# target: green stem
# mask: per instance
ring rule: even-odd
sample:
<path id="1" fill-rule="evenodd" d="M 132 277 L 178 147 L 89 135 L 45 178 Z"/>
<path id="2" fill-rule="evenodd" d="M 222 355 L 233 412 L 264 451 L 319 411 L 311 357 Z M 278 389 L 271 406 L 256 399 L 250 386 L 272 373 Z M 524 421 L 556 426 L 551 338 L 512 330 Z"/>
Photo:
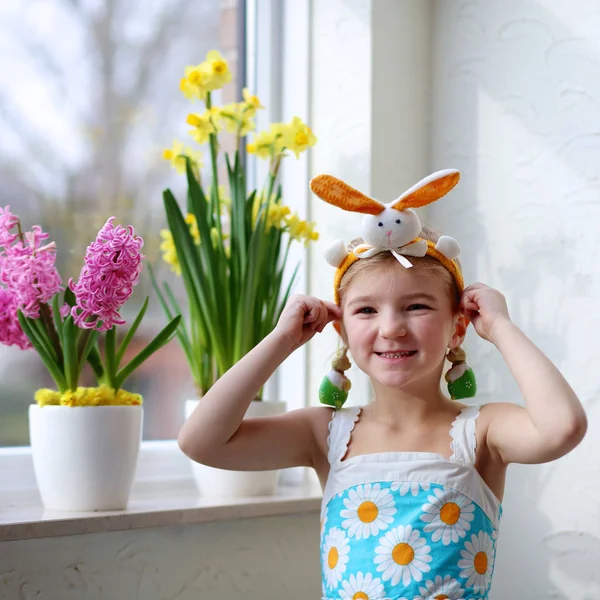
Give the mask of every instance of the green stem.
<path id="1" fill-rule="evenodd" d="M 219 202 L 219 196 L 218 189 L 219 187 L 217 161 L 218 153 L 217 145 L 218 143 L 217 136 L 214 132 L 209 135 L 209 141 L 211 160 L 212 181 L 211 192 L 211 214 L 216 215 L 217 229 L 219 237 L 222 241 L 221 218 L 221 214 Z M 212 109 L 212 103 L 211 92 L 207 92 L 206 103 L 207 110 Z"/>
<path id="2" fill-rule="evenodd" d="M 62 367 L 64 363 L 63 353 L 58 333 L 54 324 L 52 314 L 49 306 L 46 304 L 39 303 L 41 320 L 48 335 L 48 337 L 56 353 L 58 365 Z"/>
<path id="3" fill-rule="evenodd" d="M 77 354 L 78 340 L 80 330 L 74 325 L 72 316 L 70 314 L 65 320 L 63 324 L 63 337 L 62 344 L 64 356 L 64 369 L 66 382 L 69 389 L 75 391 L 77 387 L 78 379 L 78 374 L 80 370 L 78 367 L 78 358 Z"/>
<path id="4" fill-rule="evenodd" d="M 282 155 L 278 154 L 273 160 L 270 167 L 267 185 L 267 194 L 266 201 L 267 205 L 270 204 L 270 200 L 274 189 L 278 174 L 280 168 Z"/>
<path id="5" fill-rule="evenodd" d="M 105 335 L 105 373 L 107 382 L 111 388 L 115 389 L 116 381 L 116 377 L 118 369 L 118 364 L 116 364 L 116 327 L 113 327 L 107 331 Z"/>

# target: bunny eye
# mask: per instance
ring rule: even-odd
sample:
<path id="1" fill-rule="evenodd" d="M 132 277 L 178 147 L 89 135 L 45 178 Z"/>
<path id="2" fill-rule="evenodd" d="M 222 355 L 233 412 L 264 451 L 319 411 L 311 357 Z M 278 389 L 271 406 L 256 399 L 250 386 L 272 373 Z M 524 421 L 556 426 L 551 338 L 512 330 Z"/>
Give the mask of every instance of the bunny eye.
<path id="1" fill-rule="evenodd" d="M 397 224 L 400 224 L 401 222 L 400 218 L 399 220 L 398 218 L 396 221 Z"/>
<path id="2" fill-rule="evenodd" d="M 378 225 L 379 227 L 383 227 L 383 223 L 381 222 L 379 222 Z"/>

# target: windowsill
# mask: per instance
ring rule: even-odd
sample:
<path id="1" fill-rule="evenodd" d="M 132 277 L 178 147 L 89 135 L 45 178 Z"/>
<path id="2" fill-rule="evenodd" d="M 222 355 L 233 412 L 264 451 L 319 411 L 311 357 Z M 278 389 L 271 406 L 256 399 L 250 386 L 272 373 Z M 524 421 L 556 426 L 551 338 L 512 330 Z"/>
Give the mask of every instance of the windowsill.
<path id="1" fill-rule="evenodd" d="M 289 485 L 280 487 L 274 496 L 238 498 L 200 498 L 190 481 L 189 490 L 182 490 L 174 494 L 156 493 L 149 495 L 133 494 L 126 510 L 105 512 L 71 512 L 45 511 L 39 502 L 3 502 L 0 506 L 0 542 L 52 537 L 181 525 L 227 520 L 253 518 L 319 511 L 322 491 L 312 486 Z"/>
<path id="2" fill-rule="evenodd" d="M 274 496 L 238 498 L 210 498 L 198 496 L 189 460 L 183 455 L 174 441 L 144 442 L 140 450 L 136 475 L 128 507 L 122 511 L 76 513 L 76 512 L 44 511 L 36 485 L 30 448 L 0 448 L 0 542 L 41 538 L 190 524 L 214 521 L 251 518 L 319 511 L 322 493 L 313 479 L 305 485 L 306 477 L 294 477 L 292 472 L 281 472 L 282 483 Z"/>

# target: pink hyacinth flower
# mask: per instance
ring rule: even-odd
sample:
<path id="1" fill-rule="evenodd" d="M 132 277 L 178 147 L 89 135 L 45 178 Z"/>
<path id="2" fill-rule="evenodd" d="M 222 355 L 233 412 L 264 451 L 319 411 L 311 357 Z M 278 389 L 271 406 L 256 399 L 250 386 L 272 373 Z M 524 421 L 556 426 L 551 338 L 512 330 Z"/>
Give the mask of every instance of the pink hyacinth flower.
<path id="1" fill-rule="evenodd" d="M 0 247 L 6 247 L 11 245 L 18 237 L 17 225 L 19 221 L 18 217 L 10 212 L 10 207 L 6 206 L 3 210 L 0 206 Z"/>
<path id="2" fill-rule="evenodd" d="M 19 323 L 17 315 L 18 305 L 15 294 L 4 288 L 0 287 L 0 343 L 9 346 L 15 345 L 23 350 L 30 349 L 32 346 L 22 329 Z"/>
<path id="3" fill-rule="evenodd" d="M 48 303 L 61 288 L 61 278 L 55 266 L 56 256 L 56 248 L 54 243 L 41 245 L 50 235 L 43 232 L 39 226 L 34 226 L 31 231 L 24 233 L 23 240 L 14 239 L 12 245 L 6 245 L 0 259 L 0 281 L 14 294 L 16 303 L 26 317 L 39 318 L 40 303 Z M 3 217 L 8 219 L 5 211 Z"/>
<path id="4" fill-rule="evenodd" d="M 112 222 L 116 217 L 111 217 L 99 232 L 96 241 L 88 246 L 83 267 L 76 285 L 70 279 L 69 286 L 76 296 L 76 305 L 72 307 L 71 311 L 75 324 L 81 328 L 103 331 L 109 330 L 115 325 L 125 324 L 118 311 L 130 297 L 134 287 L 138 282 L 142 266 L 143 256 L 140 251 L 143 245 L 143 238 L 134 235 L 133 227 L 113 226 Z"/>

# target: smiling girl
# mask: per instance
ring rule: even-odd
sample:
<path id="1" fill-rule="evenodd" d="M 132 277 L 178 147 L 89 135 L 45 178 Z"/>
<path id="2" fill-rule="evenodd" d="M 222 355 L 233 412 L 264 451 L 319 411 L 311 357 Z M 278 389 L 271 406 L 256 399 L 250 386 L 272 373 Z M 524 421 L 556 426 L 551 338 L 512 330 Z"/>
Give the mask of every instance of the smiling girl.
<path id="1" fill-rule="evenodd" d="M 426 256 L 410 256 L 408 267 L 391 248 L 360 260 L 344 261 L 336 272 L 334 287 L 336 304 L 299 294 L 290 298 L 274 331 L 216 383 L 184 425 L 179 436 L 180 447 L 192 459 L 221 469 L 264 470 L 307 465 L 316 471 L 323 487 L 321 548 L 323 599 L 399 600 L 488 598 L 494 565 L 506 470 L 509 463 L 540 463 L 557 459 L 573 449 L 583 438 L 587 424 L 582 405 L 559 371 L 511 320 L 503 295 L 479 282 L 464 289 L 459 261 L 440 256 L 437 235 L 422 227 L 418 240 L 430 241 Z M 354 361 L 371 380 L 374 396 L 361 406 L 345 408 L 311 407 L 268 418 L 243 420 L 249 404 L 278 366 L 332 321 Z M 505 360 L 522 393 L 525 406 L 503 403 L 465 405 L 443 394 L 440 386 L 447 357 L 456 362 L 450 375 L 451 389 L 475 387 L 460 347 L 470 322 L 478 335 L 494 345 Z M 345 380 L 337 362 L 338 382 Z"/>

